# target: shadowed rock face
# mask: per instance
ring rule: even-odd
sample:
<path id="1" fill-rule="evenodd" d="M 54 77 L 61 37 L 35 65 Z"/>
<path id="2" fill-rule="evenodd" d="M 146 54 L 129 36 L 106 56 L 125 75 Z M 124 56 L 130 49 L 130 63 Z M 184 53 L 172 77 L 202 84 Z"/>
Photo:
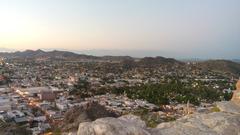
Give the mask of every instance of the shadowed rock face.
<path id="1" fill-rule="evenodd" d="M 99 119 L 93 122 L 89 122 L 81 123 L 79 126 L 78 135 L 150 135 L 150 134 L 146 129 L 146 125 L 139 117 L 131 115 L 127 115 L 119 118 L 105 118 Z"/>
<path id="2" fill-rule="evenodd" d="M 84 106 L 75 107 L 71 109 L 65 114 L 64 121 L 62 126 L 62 130 L 64 131 L 77 130 L 80 123 L 84 122 L 88 122 L 93 121 L 100 118 L 107 117 L 117 117 L 119 116 L 115 113 L 108 110 L 103 106 L 102 106 L 95 102 L 90 102 Z"/>

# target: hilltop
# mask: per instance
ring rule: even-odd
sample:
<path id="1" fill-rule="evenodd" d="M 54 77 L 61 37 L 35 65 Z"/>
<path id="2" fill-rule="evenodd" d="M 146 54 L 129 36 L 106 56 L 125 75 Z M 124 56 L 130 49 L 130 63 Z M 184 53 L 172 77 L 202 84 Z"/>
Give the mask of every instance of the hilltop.
<path id="1" fill-rule="evenodd" d="M 239 75 L 240 73 L 240 64 L 229 60 L 208 60 L 210 61 L 200 62 L 199 65 L 200 67 L 206 70 L 211 70 L 219 72 L 223 72 L 230 73 L 237 75 Z"/>

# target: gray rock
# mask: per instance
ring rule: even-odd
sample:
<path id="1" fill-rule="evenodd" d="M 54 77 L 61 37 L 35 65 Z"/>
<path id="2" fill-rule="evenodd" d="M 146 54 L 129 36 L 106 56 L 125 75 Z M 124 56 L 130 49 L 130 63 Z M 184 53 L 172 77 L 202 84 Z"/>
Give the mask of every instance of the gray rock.
<path id="1" fill-rule="evenodd" d="M 230 114 L 222 112 L 216 112 L 218 113 L 202 114 L 196 114 L 185 117 L 174 122 L 166 123 L 159 124 L 156 129 L 153 129 L 152 132 L 153 135 L 161 134 L 168 135 L 236 135 L 240 134 L 240 128 L 239 130 L 240 124 L 240 115 L 236 114 Z"/>
<path id="2" fill-rule="evenodd" d="M 142 127 L 146 126 L 142 124 L 141 125 L 142 121 L 139 121 L 137 117 L 137 120 L 135 115 L 133 118 L 130 116 L 123 116 L 125 117 L 115 118 L 102 118 L 90 123 L 88 122 L 82 123 L 79 125 L 78 134 L 79 135 L 150 135 L 150 134 L 147 130 Z M 136 123 L 133 121 L 140 122 L 140 124 L 138 123 Z M 130 121 L 127 121 L 128 120 Z"/>
<path id="3" fill-rule="evenodd" d="M 146 123 L 143 121 L 142 121 L 140 117 L 133 115 L 124 115 L 124 116 L 117 118 L 124 121 L 128 123 L 130 123 L 137 126 L 142 128 L 146 128 Z"/>
<path id="4" fill-rule="evenodd" d="M 87 122 L 79 124 L 78 135 L 240 135 L 240 111 L 239 106 L 231 102 L 220 102 L 216 103 L 222 112 L 217 112 L 205 114 L 200 113 L 196 113 L 191 115 L 186 116 L 173 122 L 162 123 L 157 126 L 157 128 L 147 128 L 146 125 L 139 117 L 132 115 L 123 116 L 119 118 L 104 118 L 98 119 L 93 122 Z"/>
<path id="5" fill-rule="evenodd" d="M 236 102 L 228 101 L 223 101 L 221 102 L 217 102 L 216 105 L 219 109 L 223 112 L 231 113 L 240 114 L 240 106 L 235 103 Z"/>

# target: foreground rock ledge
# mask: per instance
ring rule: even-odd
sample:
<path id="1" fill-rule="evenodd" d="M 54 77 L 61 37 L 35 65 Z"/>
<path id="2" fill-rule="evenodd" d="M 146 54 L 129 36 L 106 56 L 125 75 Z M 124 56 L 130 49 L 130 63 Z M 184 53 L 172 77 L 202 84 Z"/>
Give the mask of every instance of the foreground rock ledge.
<path id="1" fill-rule="evenodd" d="M 79 124 L 78 135 L 150 135 L 150 134 L 146 129 L 146 125 L 139 117 L 132 115 L 128 115 L 118 118 L 105 118 L 97 119 L 96 121 L 92 122 L 87 122 Z"/>
<path id="2" fill-rule="evenodd" d="M 77 135 L 240 135 L 240 111 L 237 104 L 233 104 L 232 102 L 220 102 L 215 104 L 221 109 L 221 112 L 217 112 L 206 114 L 195 114 L 184 117 L 173 122 L 164 123 L 160 124 L 155 128 L 147 128 L 145 123 L 138 117 L 133 115 L 128 115 L 117 118 L 105 118 L 97 119 L 96 121 L 90 122 L 81 123 L 78 130 Z"/>

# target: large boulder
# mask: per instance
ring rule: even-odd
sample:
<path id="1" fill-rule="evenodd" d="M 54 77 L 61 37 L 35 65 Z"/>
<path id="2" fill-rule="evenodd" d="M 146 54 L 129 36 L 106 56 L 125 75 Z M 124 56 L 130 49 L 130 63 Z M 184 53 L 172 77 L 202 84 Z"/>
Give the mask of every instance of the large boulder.
<path id="1" fill-rule="evenodd" d="M 132 123 L 131 124 L 142 128 L 146 128 L 146 123 L 143 121 L 142 121 L 140 117 L 133 115 L 124 115 L 124 116 L 117 118 L 124 121 L 128 123 Z"/>
<path id="2" fill-rule="evenodd" d="M 135 116 L 129 115 L 130 116 L 125 116 L 118 118 L 105 118 L 97 119 L 96 121 L 92 122 L 87 122 L 79 124 L 78 135 L 151 135 L 145 128 L 145 123 Z"/>

